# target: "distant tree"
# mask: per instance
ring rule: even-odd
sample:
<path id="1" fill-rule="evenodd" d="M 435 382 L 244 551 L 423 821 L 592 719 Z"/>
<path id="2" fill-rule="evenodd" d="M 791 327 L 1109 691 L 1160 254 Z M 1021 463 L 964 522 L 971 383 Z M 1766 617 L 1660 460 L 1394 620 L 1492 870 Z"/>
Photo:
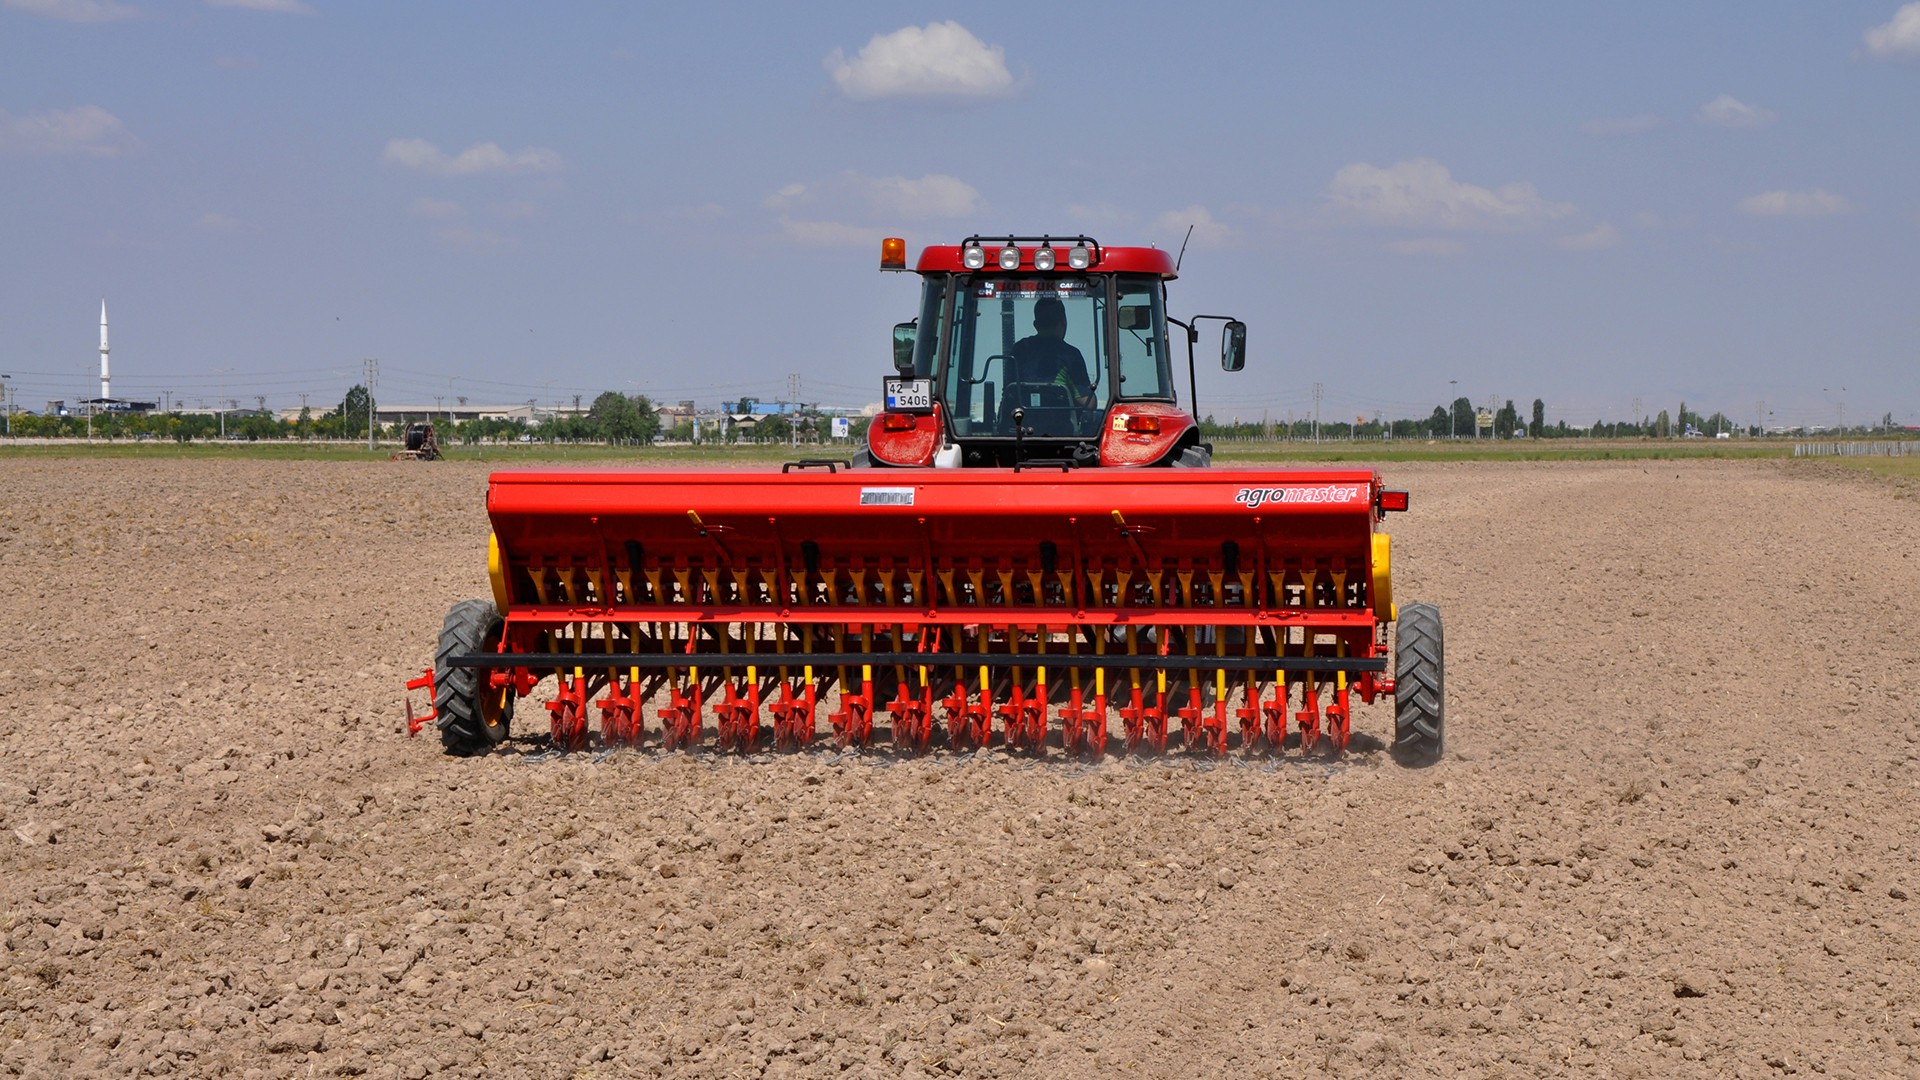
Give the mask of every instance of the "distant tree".
<path id="1" fill-rule="evenodd" d="M 295 434 L 302 439 L 310 438 L 313 434 L 314 421 L 310 407 L 304 406 L 301 409 L 295 424 Z"/>
<path id="2" fill-rule="evenodd" d="M 1448 434 L 1457 436 L 1464 433 L 1468 437 L 1475 437 L 1477 420 L 1476 413 L 1469 399 L 1463 396 L 1453 402 Z"/>
<path id="3" fill-rule="evenodd" d="M 285 428 L 277 418 L 262 412 L 254 412 L 243 417 L 237 427 L 230 425 L 229 429 L 254 440 L 271 439 L 279 439 L 285 437 Z"/>
<path id="4" fill-rule="evenodd" d="M 734 414 L 748 414 L 752 413 L 754 405 L 758 402 L 756 398 L 743 396 L 731 410 Z"/>
<path id="5" fill-rule="evenodd" d="M 636 439 L 643 444 L 651 444 L 660 433 L 662 422 L 656 407 L 647 395 L 633 395 L 631 399 L 636 419 Z"/>
<path id="6" fill-rule="evenodd" d="M 1447 409 L 1443 406 L 1436 406 L 1428 422 L 1428 434 L 1432 437 L 1439 438 L 1449 435 L 1450 416 Z"/>
<path id="7" fill-rule="evenodd" d="M 789 439 L 793 431 L 792 423 L 786 415 L 775 414 L 763 417 L 754 429 L 753 438 L 759 442 L 783 442 Z"/>
<path id="8" fill-rule="evenodd" d="M 650 400 L 644 395 L 627 396 L 616 391 L 607 391 L 596 397 L 587 415 L 592 437 L 610 443 L 650 443 L 659 432 L 660 422 L 657 411 Z"/>
<path id="9" fill-rule="evenodd" d="M 348 390 L 337 412 L 342 421 L 342 435 L 349 438 L 363 437 L 367 434 L 370 412 L 377 407 L 365 386 L 357 384 Z"/>
<path id="10" fill-rule="evenodd" d="M 1531 419 L 1528 432 L 1531 437 L 1539 438 L 1544 434 L 1546 427 L 1544 419 L 1544 401 L 1537 398 L 1532 402 Z"/>
<path id="11" fill-rule="evenodd" d="M 1518 415 L 1512 400 L 1507 400 L 1502 408 L 1497 411 L 1494 420 L 1494 437 L 1502 439 L 1508 439 L 1512 438 L 1518 426 Z"/>
<path id="12" fill-rule="evenodd" d="M 630 442 L 637 434 L 637 413 L 631 399 L 619 392 L 610 390 L 602 393 L 595 398 L 589 410 L 588 417 L 595 437 L 610 444 Z"/>
<path id="13" fill-rule="evenodd" d="M 1672 434 L 1671 421 L 1667 410 L 1661 410 L 1652 425 L 1654 438 L 1670 438 Z"/>

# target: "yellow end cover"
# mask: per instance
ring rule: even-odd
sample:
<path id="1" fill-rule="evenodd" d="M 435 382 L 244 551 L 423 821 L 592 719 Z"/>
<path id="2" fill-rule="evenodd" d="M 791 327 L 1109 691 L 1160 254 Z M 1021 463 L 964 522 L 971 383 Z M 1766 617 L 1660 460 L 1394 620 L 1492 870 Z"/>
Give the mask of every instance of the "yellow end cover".
<path id="1" fill-rule="evenodd" d="M 1392 622 L 1398 615 L 1392 600 L 1390 538 L 1387 533 L 1373 533 L 1372 538 L 1372 602 L 1377 618 Z"/>
<path id="2" fill-rule="evenodd" d="M 496 608 L 504 614 L 510 606 L 510 598 L 500 546 L 496 534 L 489 533 L 488 572 Z"/>

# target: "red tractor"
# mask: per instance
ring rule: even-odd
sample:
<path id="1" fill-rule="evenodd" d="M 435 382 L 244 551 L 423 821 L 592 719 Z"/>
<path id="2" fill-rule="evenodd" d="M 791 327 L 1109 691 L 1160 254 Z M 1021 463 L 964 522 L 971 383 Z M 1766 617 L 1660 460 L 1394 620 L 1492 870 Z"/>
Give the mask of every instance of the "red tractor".
<path id="1" fill-rule="evenodd" d="M 1196 323 L 1223 321 L 1221 359 L 1229 372 L 1244 366 L 1246 328 L 1233 318 L 1168 316 L 1165 289 L 1177 266 L 1157 248 L 1105 248 L 1088 237 L 1012 237 L 926 248 L 920 316 L 894 329 L 895 365 L 858 468 L 807 460 L 770 474 L 739 471 L 501 472 L 489 482 L 491 600 L 456 603 L 443 628 L 435 664 L 411 685 L 434 695 L 433 722 L 450 753 L 483 752 L 506 738 L 515 703 L 542 686 L 552 745 L 565 751 L 590 746 L 589 720 L 598 713 L 601 744 L 697 745 L 710 718 L 721 749 L 754 750 L 768 717 L 775 746 L 794 749 L 815 740 L 822 710 L 838 746 L 866 746 L 882 713 L 896 746 L 923 753 L 941 732 L 947 744 L 1099 758 L 1110 750 L 1116 713 L 1122 750 L 1165 750 L 1174 721 L 1183 747 L 1205 754 L 1260 753 L 1348 747 L 1353 701 L 1395 700 L 1394 755 L 1419 764 L 1441 757 L 1444 715 L 1442 623 L 1435 607 L 1394 604 L 1384 514 L 1409 507 L 1373 470 L 1206 469 L 1212 453 L 1177 393 L 1168 326 L 1186 337 L 1191 404 Z M 904 241 L 885 240 L 881 268 L 906 270 Z"/>
<path id="2" fill-rule="evenodd" d="M 1189 403 L 1195 387 L 1192 351 L 1202 320 L 1223 321 L 1221 363 L 1228 372 L 1243 368 L 1246 326 L 1233 318 L 1201 315 L 1185 322 L 1167 315 L 1165 284 L 1177 277 L 1173 258 L 1157 248 L 1104 248 L 1090 237 L 974 237 L 957 246 L 927 247 L 914 269 L 924 279 L 919 317 L 894 329 L 894 357 L 898 375 L 886 379 L 886 410 L 869 429 L 868 459 L 874 466 L 1024 466 L 1043 462 L 1068 466 L 1206 466 L 1211 458 L 1192 411 L 1179 405 L 1168 326 L 1178 327 L 1187 347 Z M 882 269 L 906 270 L 904 241 L 890 239 L 883 244 Z"/>

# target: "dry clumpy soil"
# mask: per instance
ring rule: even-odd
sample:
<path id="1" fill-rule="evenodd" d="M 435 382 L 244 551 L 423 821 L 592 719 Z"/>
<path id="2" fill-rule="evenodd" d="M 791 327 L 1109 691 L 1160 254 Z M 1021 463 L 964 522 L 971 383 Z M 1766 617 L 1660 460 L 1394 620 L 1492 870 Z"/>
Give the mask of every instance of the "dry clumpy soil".
<path id="1" fill-rule="evenodd" d="M 426 662 L 447 605 L 485 592 L 482 466 L 12 459 L 0 479 L 0 1076 L 754 1076 L 1913 1075 L 1920 1070 L 1919 686 L 1911 630 L 1920 506 L 1897 488 L 1782 464 L 1650 463 L 1408 465 L 1385 470 L 1413 493 L 1413 513 L 1394 518 L 1398 597 L 1439 603 L 1449 632 L 1449 756 L 1436 768 L 1409 771 L 1373 749 L 1333 762 L 1039 764 L 1008 757 L 618 755 L 442 757 L 434 741 L 401 734 L 401 682 Z M 1388 737 L 1389 708 L 1359 708 L 1356 730 Z"/>

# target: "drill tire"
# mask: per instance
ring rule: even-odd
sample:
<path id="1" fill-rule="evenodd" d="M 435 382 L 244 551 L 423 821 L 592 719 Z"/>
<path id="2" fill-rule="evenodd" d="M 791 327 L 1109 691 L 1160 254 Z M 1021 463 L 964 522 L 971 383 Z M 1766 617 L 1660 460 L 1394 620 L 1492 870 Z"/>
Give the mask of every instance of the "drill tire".
<path id="1" fill-rule="evenodd" d="M 450 755 L 467 756 L 485 752 L 507 739 L 510 715 L 504 704 L 490 705 L 482 698 L 483 669 L 450 666 L 451 656 L 488 651 L 499 637 L 502 620 L 491 601 L 467 600 L 455 603 L 446 616 L 435 657 L 435 704 L 443 746 Z"/>
<path id="2" fill-rule="evenodd" d="M 1441 760 L 1444 748 L 1444 642 L 1442 621 L 1438 608 L 1428 604 L 1413 603 L 1399 611 L 1395 645 L 1395 710 L 1396 728 L 1392 754 L 1404 765 L 1427 766 Z"/>

